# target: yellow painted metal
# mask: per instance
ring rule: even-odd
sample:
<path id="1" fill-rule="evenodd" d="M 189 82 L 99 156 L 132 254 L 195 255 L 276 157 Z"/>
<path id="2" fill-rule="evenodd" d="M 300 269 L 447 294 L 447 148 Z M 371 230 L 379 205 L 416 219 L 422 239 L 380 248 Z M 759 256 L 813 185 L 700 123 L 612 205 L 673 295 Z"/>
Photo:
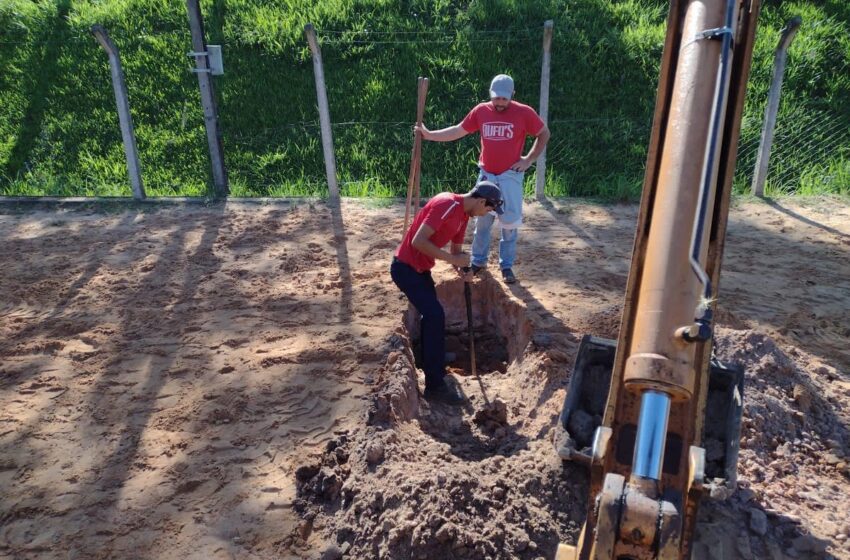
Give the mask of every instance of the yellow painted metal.
<path id="1" fill-rule="evenodd" d="M 707 390 L 711 341 L 687 346 L 675 336 L 677 328 L 690 325 L 702 291 L 689 266 L 690 240 L 705 147 L 711 99 L 720 46 L 717 40 L 693 40 L 696 34 L 722 25 L 724 0 L 671 0 L 647 165 L 618 342 L 602 426 L 607 438 L 591 465 L 591 487 L 587 519 L 573 556 L 578 560 L 602 558 L 611 560 L 621 555 L 637 559 L 689 559 L 691 542 L 702 485 L 703 460 L 695 447 L 700 444 Z M 661 501 L 645 515 L 657 519 L 657 548 L 645 546 L 645 538 L 638 544 L 619 539 L 618 524 L 630 504 L 609 485 L 613 475 L 631 483 L 631 465 L 620 458 L 629 457 L 639 410 L 639 392 L 648 388 L 662 391 L 673 396 L 667 435 L 678 439 L 678 452 L 670 457 L 676 468 L 663 472 L 660 487 L 668 495 L 681 495 L 681 502 Z M 760 0 L 738 0 L 734 44 L 735 54 L 717 164 L 717 185 L 707 208 L 707 231 L 698 255 L 714 286 L 718 287 L 738 141 Z M 645 527 L 649 519 L 634 522 Z"/>
<path id="2" fill-rule="evenodd" d="M 657 481 L 638 477 L 633 475 L 627 485 L 622 502 L 623 503 L 619 528 L 619 540 L 650 550 L 656 539 L 661 505 L 657 493 Z"/>
<path id="3" fill-rule="evenodd" d="M 617 540 L 617 528 L 620 522 L 621 510 L 621 498 L 626 480 L 621 475 L 610 473 L 605 478 L 603 488 L 599 498 L 599 504 L 596 524 L 592 536 L 592 544 L 590 554 L 590 560 L 608 560 L 614 558 L 614 551 Z"/>
<path id="4" fill-rule="evenodd" d="M 577 560 L 577 556 L 576 547 L 572 545 L 559 544 L 556 553 L 555 560 Z"/>
<path id="5" fill-rule="evenodd" d="M 703 30 L 723 27 L 726 0 L 700 0 L 689 3 L 685 12 L 669 114 L 669 123 L 663 144 L 656 196 L 652 216 L 632 338 L 624 373 L 624 382 L 630 391 L 658 390 L 667 393 L 675 400 L 689 400 L 694 392 L 695 374 L 693 367 L 697 347 L 676 336 L 678 328 L 692 324 L 702 294 L 701 285 L 690 265 L 690 242 L 699 199 L 704 157 L 710 136 L 711 118 L 722 42 L 696 38 Z M 706 236 L 699 252 L 703 267 L 708 246 Z M 713 208 L 713 188 L 708 207 Z M 705 219 L 711 221 L 710 212 Z"/>

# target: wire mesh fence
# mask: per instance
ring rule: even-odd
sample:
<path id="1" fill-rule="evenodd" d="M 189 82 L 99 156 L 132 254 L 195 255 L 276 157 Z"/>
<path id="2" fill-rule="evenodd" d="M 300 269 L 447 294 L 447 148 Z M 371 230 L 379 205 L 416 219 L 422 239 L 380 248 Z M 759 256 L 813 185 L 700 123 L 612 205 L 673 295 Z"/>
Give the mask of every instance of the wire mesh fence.
<path id="1" fill-rule="evenodd" d="M 820 192 L 850 193 L 850 108 L 846 103 L 824 104 L 817 106 L 792 98 L 781 105 L 775 129 L 766 182 L 768 190 L 777 193 L 793 193 L 812 194 Z M 763 114 L 748 114 L 742 123 L 735 183 L 739 192 L 748 190 L 752 182 L 759 149 L 763 124 Z M 850 64 L 845 63 L 831 69 L 838 75 L 850 75 Z M 805 71 L 799 67 L 805 65 L 805 59 L 797 62 L 797 71 Z"/>
<path id="2" fill-rule="evenodd" d="M 469 74 L 474 63 L 460 64 L 468 50 L 487 44 L 494 74 L 517 48 L 540 51 L 542 27 L 517 30 L 468 32 L 448 34 L 444 31 L 390 32 L 319 30 L 329 94 L 336 162 L 343 196 L 403 196 L 406 188 L 413 126 L 416 75 L 428 75 L 432 82 L 424 122 L 432 129 L 458 124 L 472 107 L 486 96 L 490 73 Z M 571 116 L 575 108 L 559 99 L 569 96 L 570 85 L 555 83 L 549 125 L 554 135 L 548 150 L 548 195 L 604 195 L 618 192 L 623 198 L 638 189 L 651 122 L 647 116 L 634 117 L 627 114 Z M 311 120 L 257 127 L 250 135 L 239 132 L 252 126 L 231 119 L 241 113 L 221 105 L 232 192 L 242 195 L 297 194 L 322 194 L 326 188 L 315 99 L 304 99 L 304 104 L 315 112 Z M 477 136 L 469 136 L 452 143 L 424 143 L 421 186 L 425 197 L 443 190 L 466 190 L 476 180 L 479 149 Z M 514 69 L 520 101 L 536 106 L 539 92 L 539 60 L 535 65 Z M 313 95 L 312 68 L 306 67 L 298 86 Z M 527 191 L 533 191 L 534 172 L 527 173 Z M 235 103 L 246 98 L 246 91 L 229 97 Z M 296 174 L 290 169 L 292 157 L 300 162 Z M 275 67 L 275 56 L 267 65 Z M 284 65 L 283 55 L 276 61 Z"/>
<path id="3" fill-rule="evenodd" d="M 405 30 L 318 29 L 324 60 L 340 189 L 344 196 L 401 196 L 406 190 L 414 116 L 416 75 L 427 75 L 432 81 L 424 120 L 431 129 L 457 124 L 486 95 L 489 76 L 506 71 L 515 76 L 518 100 L 538 107 L 542 29 L 542 25 L 503 30 L 470 28 Z M 106 55 L 86 29 L 70 28 L 57 17 L 52 27 L 2 35 L 0 52 L 0 194 L 129 195 L 129 185 Z M 650 133 L 664 16 L 659 11 L 650 37 L 637 38 L 652 45 L 637 50 L 629 45 L 624 23 L 594 35 L 556 23 L 553 52 L 546 195 L 632 198 L 639 192 Z M 325 196 L 327 191 L 312 65 L 306 43 L 267 36 L 262 41 L 247 30 L 211 25 L 207 40 L 224 44 L 225 76 L 215 77 L 220 124 L 232 196 Z M 206 195 L 211 182 L 203 114 L 188 52 L 192 48 L 189 31 L 173 21 L 139 28 L 107 28 L 119 49 L 126 76 L 144 180 L 150 195 Z M 776 192 L 850 192 L 850 109 L 847 95 L 818 91 L 817 73 L 848 73 L 849 53 L 835 52 L 843 67 L 791 51 L 788 68 L 801 77 L 782 100 L 766 184 Z M 476 135 L 451 143 L 424 143 L 422 159 L 422 191 L 425 196 L 444 190 L 464 191 L 474 182 L 479 148 Z M 767 80 L 763 78 L 751 87 L 742 126 L 735 186 L 738 191 L 749 190 L 761 132 Z M 526 192 L 533 193 L 534 172 L 526 173 Z M 764 48 L 755 54 L 766 60 L 771 54 Z"/>
<path id="4" fill-rule="evenodd" d="M 44 41 L 21 42 L 5 50 L 25 60 L 24 66 L 37 70 L 35 75 L 19 75 L 16 85 L 4 84 L 4 124 L 17 124 L 2 154 L 3 168 L 0 185 L 5 194 L 83 196 L 128 196 L 129 192 L 126 163 L 106 53 L 89 32 L 65 32 Z M 185 45 L 190 44 L 188 30 L 133 34 L 118 31 L 109 34 L 119 50 L 127 85 L 144 180 L 160 195 L 202 195 L 206 193 L 207 173 L 207 149 L 197 86 L 189 69 Z"/>

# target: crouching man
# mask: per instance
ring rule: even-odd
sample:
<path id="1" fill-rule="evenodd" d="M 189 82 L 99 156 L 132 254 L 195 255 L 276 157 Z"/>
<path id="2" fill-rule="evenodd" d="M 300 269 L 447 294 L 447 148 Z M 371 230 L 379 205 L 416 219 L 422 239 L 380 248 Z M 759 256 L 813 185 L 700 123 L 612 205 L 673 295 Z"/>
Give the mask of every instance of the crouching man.
<path id="1" fill-rule="evenodd" d="M 450 263 L 465 281 L 471 281 L 470 256 L 461 250 L 469 218 L 483 216 L 494 211 L 498 214 L 503 214 L 503 200 L 501 191 L 493 182 L 481 181 L 467 194 L 441 193 L 432 198 L 416 216 L 396 252 L 390 269 L 392 280 L 405 295 L 421 316 L 421 343 L 425 384 L 424 398 L 454 405 L 462 404 L 464 399 L 454 381 L 447 383 L 445 367 L 445 313 L 437 297 L 435 286 L 431 273 L 437 259 Z M 451 241 L 450 252 L 442 249 Z"/>

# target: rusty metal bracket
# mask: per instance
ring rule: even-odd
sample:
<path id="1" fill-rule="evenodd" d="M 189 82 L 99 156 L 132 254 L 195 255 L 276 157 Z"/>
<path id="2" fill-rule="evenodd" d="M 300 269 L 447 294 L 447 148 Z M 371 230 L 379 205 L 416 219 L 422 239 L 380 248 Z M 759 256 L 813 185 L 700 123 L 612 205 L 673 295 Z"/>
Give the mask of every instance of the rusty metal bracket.
<path id="1" fill-rule="evenodd" d="M 724 26 L 720 27 L 708 29 L 696 34 L 694 38 L 694 41 L 706 39 L 713 40 L 720 39 L 727 34 L 731 35 L 733 32 L 732 27 Z"/>

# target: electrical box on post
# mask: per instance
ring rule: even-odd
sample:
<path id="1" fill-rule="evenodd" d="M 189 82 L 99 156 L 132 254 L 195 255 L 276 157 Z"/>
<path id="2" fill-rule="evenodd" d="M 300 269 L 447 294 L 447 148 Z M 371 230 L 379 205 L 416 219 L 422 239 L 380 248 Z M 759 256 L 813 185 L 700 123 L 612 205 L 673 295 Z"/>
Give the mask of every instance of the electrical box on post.
<path id="1" fill-rule="evenodd" d="M 207 50 L 204 52 L 190 52 L 186 55 L 191 58 L 203 57 L 207 57 L 207 64 L 208 68 L 204 69 L 192 68 L 192 72 L 197 73 L 201 72 L 213 75 L 223 75 L 224 73 L 221 46 L 219 45 L 207 45 Z"/>
<path id="2" fill-rule="evenodd" d="M 224 73 L 223 65 L 222 50 L 220 45 L 207 45 L 208 59 L 210 69 L 212 75 L 223 75 Z"/>

